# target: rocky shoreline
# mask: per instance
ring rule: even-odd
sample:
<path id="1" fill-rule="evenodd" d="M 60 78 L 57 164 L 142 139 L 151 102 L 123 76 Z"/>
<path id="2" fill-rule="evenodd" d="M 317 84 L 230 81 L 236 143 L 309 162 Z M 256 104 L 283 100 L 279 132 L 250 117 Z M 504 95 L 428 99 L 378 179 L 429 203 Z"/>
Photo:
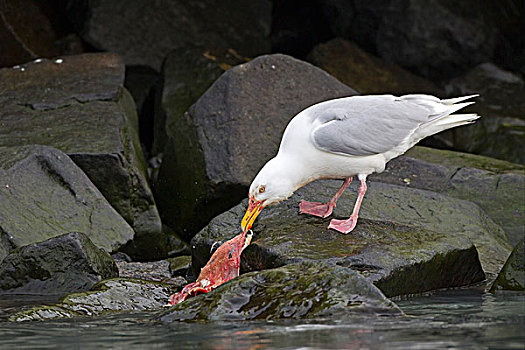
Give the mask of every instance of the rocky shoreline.
<path id="1" fill-rule="evenodd" d="M 399 316 L 402 312 L 390 298 L 444 289 L 474 286 L 487 290 L 524 290 L 523 242 L 525 179 L 523 123 L 525 119 L 525 72 L 501 68 L 494 63 L 498 30 L 483 25 L 483 16 L 457 17 L 450 30 L 483 28 L 476 40 L 463 47 L 465 33 L 446 42 L 439 29 L 429 27 L 425 35 L 431 35 L 444 49 L 435 57 L 413 52 L 423 39 L 414 28 L 428 12 L 414 5 L 414 20 L 397 29 L 391 26 L 399 12 L 380 8 L 368 21 L 381 23 L 362 35 L 370 42 L 353 39 L 361 29 L 346 27 L 340 16 L 344 8 L 319 1 L 320 7 L 333 15 L 333 37 L 309 48 L 301 58 L 271 51 L 272 3 L 260 0 L 244 5 L 226 21 L 205 27 L 195 6 L 177 1 L 167 9 L 150 6 L 133 33 L 145 43 L 161 34 L 139 30 L 149 17 L 164 23 L 154 30 L 174 34 L 146 48 L 123 33 L 134 25 L 123 20 L 118 28 L 109 20 L 127 4 L 90 4 L 90 16 L 79 16 L 79 8 L 69 7 L 67 16 L 78 19 L 83 29 L 76 39 L 103 52 L 54 51 L 43 59 L 10 50 L 18 61 L 4 59 L 0 71 L 0 296 L 36 294 L 61 297 L 59 303 L 20 309 L 0 318 L 12 321 L 44 320 L 156 309 L 161 322 L 190 321 L 341 317 L 352 313 Z M 325 179 L 306 186 L 288 200 L 262 213 L 254 229 L 255 237 L 241 257 L 241 276 L 210 292 L 163 311 L 169 295 L 180 290 L 184 284 L 195 279 L 217 246 L 239 233 L 239 221 L 246 207 L 247 188 L 260 167 L 275 154 L 283 131 L 290 119 L 301 110 L 323 100 L 366 93 L 414 93 L 431 93 L 441 97 L 480 93 L 475 105 L 467 107 L 483 116 L 478 123 L 446 132 L 424 141 L 425 146 L 437 146 L 448 150 L 418 146 L 389 163 L 384 173 L 372 175 L 357 227 L 349 236 L 326 230 L 329 220 L 299 215 L 298 204 L 301 199 L 327 200 L 340 184 Z M 333 216 L 342 218 L 351 211 L 356 191 L 353 185 L 339 202 Z M 451 11 L 443 1 L 432 1 L 429 6 L 444 18 Z M 185 13 L 191 25 L 169 20 L 176 9 Z M 223 4 L 207 15 L 222 16 L 231 8 Z M 398 47 L 398 55 L 390 44 L 401 36 L 411 38 Z M 355 14 L 369 14 L 366 4 L 355 5 Z M 141 8 L 138 0 L 126 9 L 130 16 Z M 283 41 L 284 36 L 272 38 L 274 43 Z M 0 25 L 12 18 L 3 16 Z"/>

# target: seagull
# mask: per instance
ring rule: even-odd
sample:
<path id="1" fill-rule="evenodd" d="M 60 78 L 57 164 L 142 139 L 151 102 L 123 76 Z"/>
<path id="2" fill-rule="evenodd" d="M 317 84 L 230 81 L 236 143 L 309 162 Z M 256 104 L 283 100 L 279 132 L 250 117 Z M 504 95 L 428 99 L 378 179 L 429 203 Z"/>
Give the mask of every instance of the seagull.
<path id="1" fill-rule="evenodd" d="M 447 99 L 440 99 L 434 96 L 421 94 L 411 94 L 398 97 L 391 95 L 371 95 L 346 97 L 325 101 L 306 108 L 291 119 L 284 132 L 277 155 L 266 163 L 255 177 L 249 189 L 249 202 L 247 210 L 241 221 L 241 228 L 245 231 L 249 230 L 260 213 L 267 206 L 276 204 L 287 199 L 298 189 L 313 181 L 320 179 L 344 179 L 342 186 L 327 203 L 301 201 L 299 205 L 300 214 L 308 214 L 325 218 L 331 214 L 339 198 L 350 184 L 356 175 L 360 182 L 357 199 L 350 217 L 344 220 L 332 219 L 328 227 L 345 234 L 351 232 L 356 226 L 359 210 L 367 189 L 366 180 L 368 175 L 384 171 L 387 162 L 404 153 L 422 139 L 429 136 L 451 128 L 471 123 L 480 117 L 476 114 L 453 114 L 457 111 L 475 102 L 461 102 L 479 95 L 473 95 Z"/>

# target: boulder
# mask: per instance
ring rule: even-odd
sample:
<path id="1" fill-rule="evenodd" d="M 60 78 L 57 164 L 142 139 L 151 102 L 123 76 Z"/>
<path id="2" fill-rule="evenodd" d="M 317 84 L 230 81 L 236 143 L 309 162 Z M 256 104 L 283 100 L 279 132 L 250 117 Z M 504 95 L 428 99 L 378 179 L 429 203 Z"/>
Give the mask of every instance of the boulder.
<path id="1" fill-rule="evenodd" d="M 494 292 L 498 290 L 506 290 L 525 291 L 525 240 L 523 237 L 515 247 L 491 288 L 491 292 Z"/>
<path id="2" fill-rule="evenodd" d="M 121 260 L 116 259 L 115 261 L 118 267 L 120 277 L 130 278 L 135 279 L 140 279 L 160 282 L 171 278 L 170 268 L 170 264 L 167 260 L 163 260 L 152 262 L 129 262 Z"/>
<path id="3" fill-rule="evenodd" d="M 214 46 L 187 46 L 172 50 L 166 57 L 163 63 L 161 74 L 161 83 L 156 93 L 156 102 L 155 109 L 153 154 L 162 153 L 168 138 L 176 134 L 174 127 L 176 123 L 184 114 L 204 93 L 220 75 L 233 66 L 249 61 L 249 58 L 244 57 L 232 49 L 219 48 Z"/>
<path id="4" fill-rule="evenodd" d="M 511 249 L 503 230 L 493 223 L 479 207 L 472 203 L 427 191 L 370 181 L 362 206 L 358 223 L 352 234 L 344 235 L 327 229 L 330 218 L 323 219 L 311 216 L 299 215 L 298 204 L 301 199 L 320 201 L 327 201 L 340 186 L 340 182 L 325 180 L 315 182 L 298 190 L 290 199 L 276 206 L 265 209 L 254 226 L 255 237 L 241 259 L 241 271 L 250 271 L 276 267 L 308 259 L 328 261 L 359 271 L 389 296 L 417 293 L 436 289 L 461 286 L 479 282 L 485 279 L 485 272 L 489 279 L 493 279 L 505 261 Z M 192 239 L 193 254 L 192 267 L 197 270 L 204 265 L 209 258 L 211 245 L 232 237 L 239 229 L 239 220 L 246 208 L 246 201 L 213 219 L 210 223 Z M 350 189 L 340 199 L 334 213 L 335 218 L 348 217 L 352 210 L 356 191 Z"/>
<path id="5" fill-rule="evenodd" d="M 467 127 L 456 128 L 446 132 L 453 141 L 453 147 L 462 151 L 484 155 L 522 164 L 525 164 L 525 155 L 522 151 L 525 147 L 525 82 L 521 76 L 512 72 L 503 70 L 491 63 L 483 63 L 470 70 L 465 74 L 450 81 L 446 86 L 447 95 L 452 96 L 466 95 L 475 93 L 481 95 L 475 99 L 476 104 L 470 107 L 466 112 L 474 111 L 483 117 L 475 123 Z"/>
<path id="6" fill-rule="evenodd" d="M 92 286 L 104 279 L 118 277 L 118 270 L 116 264 L 107 252 L 95 246 L 86 235 L 76 232 L 72 232 L 37 243 L 27 245 L 12 252 L 0 263 L 0 293 L 17 294 L 64 294 L 89 290 Z"/>
<path id="7" fill-rule="evenodd" d="M 318 45 L 312 50 L 308 56 L 308 61 L 323 69 L 347 85 L 364 94 L 387 94 L 400 95 L 412 93 L 425 93 L 438 96 L 443 96 L 443 91 L 432 82 L 407 71 L 396 64 L 385 62 L 378 58 L 364 51 L 353 42 L 340 38 L 336 38 Z"/>
<path id="8" fill-rule="evenodd" d="M 157 282 L 120 278 L 103 281 L 97 284 L 89 292 L 71 294 L 63 298 L 61 302 L 48 306 L 38 306 L 28 310 L 19 312 L 9 317 L 9 321 L 39 321 L 55 319 L 88 316 L 95 316 L 119 312 L 141 311 L 148 310 L 156 310 L 162 308 L 167 302 L 170 295 L 183 287 L 181 286 L 174 286 Z"/>
<path id="9" fill-rule="evenodd" d="M 402 311 L 375 287 L 358 273 L 349 269 L 318 262 L 303 262 L 292 264 L 280 268 L 245 274 L 222 285 L 210 293 L 203 294 L 176 305 L 163 313 L 160 319 L 168 323 L 182 321 L 224 321 L 290 319 L 306 319 L 319 318 L 328 316 L 342 318 L 365 315 L 386 315 L 397 316 L 402 315 Z"/>
<path id="10" fill-rule="evenodd" d="M 415 147 L 402 156 L 394 159 L 388 163 L 386 169 L 383 173 L 369 176 L 371 180 L 384 182 L 412 188 L 424 189 L 440 193 L 456 198 L 467 200 L 475 203 L 486 212 L 489 217 L 505 231 L 511 244 L 515 245 L 523 235 L 523 221 L 525 217 L 525 203 L 523 199 L 525 195 L 525 166 L 486 157 L 464 153 L 440 150 L 422 147 Z"/>
<path id="11" fill-rule="evenodd" d="M 71 22 L 79 24 L 83 39 L 99 50 L 115 52 L 123 57 L 126 65 L 139 66 L 147 66 L 159 71 L 164 58 L 170 50 L 197 43 L 204 44 L 213 43 L 225 48 L 232 47 L 249 56 L 270 52 L 271 2 L 267 0 L 256 0 L 247 2 L 210 0 L 157 2 L 146 0 L 132 1 L 120 0 L 107 2 L 103 1 L 76 1 L 69 1 L 68 11 Z"/>
<path id="12" fill-rule="evenodd" d="M 246 196 L 249 184 L 260 168 L 276 153 L 282 133 L 290 119 L 306 107 L 328 99 L 352 95 L 356 92 L 323 71 L 309 64 L 284 55 L 277 54 L 259 57 L 247 63 L 236 66 L 226 71 L 185 114 L 174 123 L 172 139 L 165 149 L 163 161 L 155 186 L 155 194 L 163 222 L 188 240 L 214 216 L 229 208 Z"/>
<path id="13" fill-rule="evenodd" d="M 13 249 L 36 243 L 71 232 L 83 232 L 98 247 L 110 252 L 121 248 L 135 236 L 132 229 L 107 201 L 100 192 L 80 169 L 67 155 L 56 149 L 45 146 L 20 146 L 18 147 L 0 147 L 0 261 Z"/>
<path id="14" fill-rule="evenodd" d="M 2 2 L 0 9 L 0 67 L 7 67 L 19 64 L 42 57 L 52 57 L 58 55 L 60 50 L 53 44 L 57 37 L 49 18 L 45 14 L 41 2 L 33 0 L 12 0 L 8 2 Z"/>
<path id="15" fill-rule="evenodd" d="M 419 1 L 415 0 L 395 1 L 345 1 L 321 0 L 325 5 L 325 12 L 334 33 L 339 36 L 355 40 L 367 51 L 375 53 L 386 61 L 395 63 L 430 79 L 441 79 L 455 75 L 479 63 L 489 60 L 493 57 L 499 33 L 492 20 L 485 14 L 490 13 L 489 9 L 498 14 L 505 13 L 503 6 L 487 4 L 481 7 L 476 0 L 462 1 L 461 3 L 442 0 Z"/>
<path id="16" fill-rule="evenodd" d="M 146 180 L 146 166 L 138 138 L 138 127 L 135 106 L 129 94 L 122 86 L 124 79 L 124 64 L 118 55 L 107 53 L 71 56 L 31 63 L 15 68 L 0 69 L 0 91 L 5 91 L 0 97 L 1 111 L 0 146 L 13 146 L 31 144 L 39 144 L 53 146 L 66 153 L 88 176 L 108 200 L 137 233 L 135 239 L 126 250 L 137 259 L 159 258 L 166 254 L 165 236 L 161 232 L 160 220 L 150 188 Z"/>

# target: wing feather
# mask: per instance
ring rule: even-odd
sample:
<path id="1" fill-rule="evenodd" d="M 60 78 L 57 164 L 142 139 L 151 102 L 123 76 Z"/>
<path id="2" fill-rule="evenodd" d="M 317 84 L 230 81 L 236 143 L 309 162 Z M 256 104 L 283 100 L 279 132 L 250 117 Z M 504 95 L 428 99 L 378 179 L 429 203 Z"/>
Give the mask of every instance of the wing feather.
<path id="1" fill-rule="evenodd" d="M 355 156 L 364 156 L 383 153 L 392 149 L 399 145 L 417 129 L 423 123 L 449 113 L 434 110 L 426 105 L 415 103 L 411 100 L 386 95 L 384 96 L 365 96 L 334 100 L 333 105 L 327 105 L 314 112 L 316 126 L 312 132 L 311 137 L 317 148 L 332 153 Z"/>

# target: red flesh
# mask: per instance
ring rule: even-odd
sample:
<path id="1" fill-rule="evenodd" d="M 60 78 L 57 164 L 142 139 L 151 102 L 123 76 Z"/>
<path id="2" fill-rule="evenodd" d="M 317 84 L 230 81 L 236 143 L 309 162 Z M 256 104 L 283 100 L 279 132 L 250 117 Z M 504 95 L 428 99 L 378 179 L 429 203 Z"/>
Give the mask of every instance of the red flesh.
<path id="1" fill-rule="evenodd" d="M 175 305 L 189 298 L 199 294 L 208 293 L 222 284 L 238 276 L 240 267 L 240 258 L 242 251 L 245 247 L 246 238 L 247 232 L 243 232 L 223 244 L 217 249 L 208 262 L 203 268 L 196 282 L 186 285 L 181 292 L 172 295 L 169 300 L 169 305 Z"/>

